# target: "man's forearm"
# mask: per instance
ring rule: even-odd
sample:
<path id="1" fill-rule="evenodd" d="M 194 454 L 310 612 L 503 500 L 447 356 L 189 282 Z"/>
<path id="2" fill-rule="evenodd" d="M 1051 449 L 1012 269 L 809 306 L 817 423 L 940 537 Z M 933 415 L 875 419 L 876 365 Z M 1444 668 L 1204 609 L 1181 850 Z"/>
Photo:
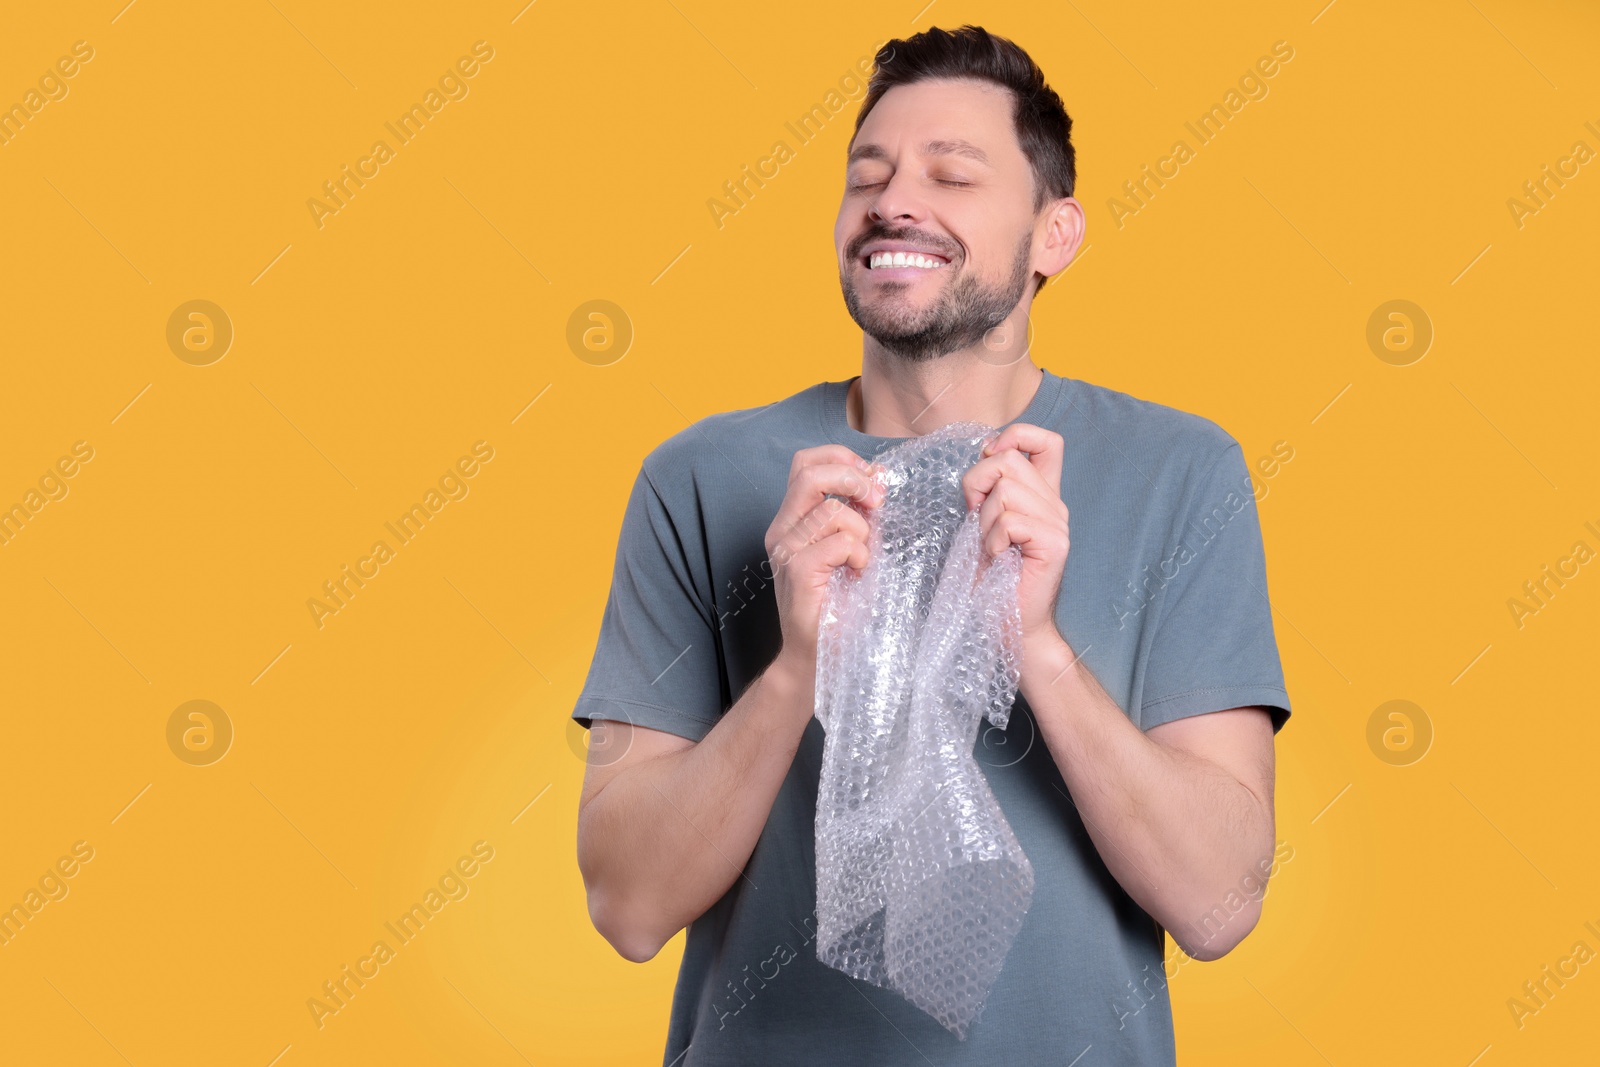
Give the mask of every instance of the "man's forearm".
<path id="1" fill-rule="evenodd" d="M 652 759 L 619 774 L 587 803 L 580 819 L 578 851 L 600 926 L 602 912 L 607 934 L 627 957 L 641 961 L 654 955 L 672 936 L 710 908 L 739 877 L 761 833 L 811 715 L 815 674 L 781 656 L 748 687 L 704 738 L 688 748 Z"/>
<path id="2" fill-rule="evenodd" d="M 1259 899 L 1251 899 L 1223 930 L 1208 939 L 1197 923 L 1210 914 L 1251 875 L 1260 876 L 1264 859 L 1272 854 L 1274 829 L 1272 808 L 1221 766 L 1154 742 L 1127 717 L 1064 641 L 1024 658 L 1022 691 L 1038 720 L 1040 731 L 1103 862 L 1129 895 L 1169 931 L 1189 955 L 1207 960 L 1222 954 L 1244 937 L 1259 916 Z"/>

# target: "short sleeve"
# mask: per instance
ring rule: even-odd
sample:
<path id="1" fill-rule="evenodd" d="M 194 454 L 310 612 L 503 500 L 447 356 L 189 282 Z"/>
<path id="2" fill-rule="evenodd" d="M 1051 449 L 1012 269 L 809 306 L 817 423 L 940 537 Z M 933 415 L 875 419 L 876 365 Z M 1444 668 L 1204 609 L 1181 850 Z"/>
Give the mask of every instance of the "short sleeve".
<path id="1" fill-rule="evenodd" d="M 699 590 L 709 584 L 698 581 L 693 561 L 704 532 L 679 526 L 646 470 L 641 467 L 625 510 L 610 587 L 591 666 L 571 717 L 588 729 L 594 719 L 625 721 L 699 741 L 717 722 L 723 710 L 713 611 Z M 699 509 L 683 507 L 684 514 L 695 515 Z"/>
<path id="2" fill-rule="evenodd" d="M 1184 717 L 1243 706 L 1267 707 L 1275 733 L 1283 727 L 1290 713 L 1266 583 L 1263 540 L 1250 476 L 1238 442 L 1231 440 L 1185 496 L 1169 558 L 1161 566 L 1168 580 L 1145 666 L 1140 726 L 1143 730 Z"/>

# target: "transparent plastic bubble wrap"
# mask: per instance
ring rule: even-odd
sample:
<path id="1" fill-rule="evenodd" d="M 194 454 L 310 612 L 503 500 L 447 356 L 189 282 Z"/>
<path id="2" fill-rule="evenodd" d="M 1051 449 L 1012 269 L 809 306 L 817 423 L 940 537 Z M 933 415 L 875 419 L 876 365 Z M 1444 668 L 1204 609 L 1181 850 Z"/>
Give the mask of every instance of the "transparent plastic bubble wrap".
<path id="1" fill-rule="evenodd" d="M 1020 649 L 1017 589 L 1021 560 L 1016 546 L 991 559 L 982 551 L 977 511 L 967 512 L 960 482 L 995 431 L 978 423 L 957 423 L 892 447 L 877 457 L 887 497 L 878 509 L 868 509 L 870 561 L 860 574 L 841 566 L 829 580 L 820 627 L 814 713 L 826 731 L 816 813 L 817 958 L 856 979 L 898 992 L 963 1040 L 980 1013 L 1031 902 L 1035 875 L 973 755 L 980 718 L 1004 729 L 1017 691 Z"/>

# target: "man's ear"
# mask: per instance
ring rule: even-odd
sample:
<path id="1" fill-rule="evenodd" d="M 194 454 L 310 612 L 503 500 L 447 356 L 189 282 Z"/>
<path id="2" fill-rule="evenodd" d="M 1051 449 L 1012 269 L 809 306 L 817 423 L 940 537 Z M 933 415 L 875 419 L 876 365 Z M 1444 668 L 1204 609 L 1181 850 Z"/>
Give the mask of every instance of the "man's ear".
<path id="1" fill-rule="evenodd" d="M 1051 277 L 1063 270 L 1073 261 L 1085 235 L 1086 222 L 1082 206 L 1073 196 L 1053 200 L 1045 209 L 1039 251 L 1035 258 L 1034 269 L 1046 277 Z"/>

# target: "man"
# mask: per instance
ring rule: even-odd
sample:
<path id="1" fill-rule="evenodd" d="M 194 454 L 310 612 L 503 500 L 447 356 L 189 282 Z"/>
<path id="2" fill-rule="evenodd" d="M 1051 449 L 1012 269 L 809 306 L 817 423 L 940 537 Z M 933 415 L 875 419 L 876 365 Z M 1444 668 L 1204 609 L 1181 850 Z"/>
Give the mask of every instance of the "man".
<path id="1" fill-rule="evenodd" d="M 1063 1064 L 1161 1064 L 1175 1061 L 1162 931 L 1200 961 L 1223 956 L 1255 926 L 1274 851 L 1274 736 L 1291 712 L 1275 643 L 1250 476 L 1236 441 L 1211 421 L 1040 369 L 1028 356 L 1028 310 L 1038 287 L 1069 264 L 1084 235 L 1068 115 L 1032 60 L 1012 42 L 969 28 L 921 33 L 883 48 L 856 125 L 834 237 L 845 303 L 864 334 L 861 376 L 822 384 L 765 407 L 711 416 L 659 446 L 645 459 L 628 504 L 595 658 L 572 717 L 592 730 L 576 845 L 594 926 L 626 959 L 644 962 L 687 925 L 664 1064 Z M 819 609 L 830 573 L 868 564 L 867 514 L 882 501 L 867 462 L 891 443 L 964 419 L 1005 428 L 962 481 L 992 553 L 1021 546 L 1021 687 L 1008 728 L 983 735 L 976 756 L 1037 877 L 1033 902 L 983 1010 L 964 1042 L 895 993 L 850 978 L 816 959 L 814 818 L 824 733 L 813 715 Z"/>

